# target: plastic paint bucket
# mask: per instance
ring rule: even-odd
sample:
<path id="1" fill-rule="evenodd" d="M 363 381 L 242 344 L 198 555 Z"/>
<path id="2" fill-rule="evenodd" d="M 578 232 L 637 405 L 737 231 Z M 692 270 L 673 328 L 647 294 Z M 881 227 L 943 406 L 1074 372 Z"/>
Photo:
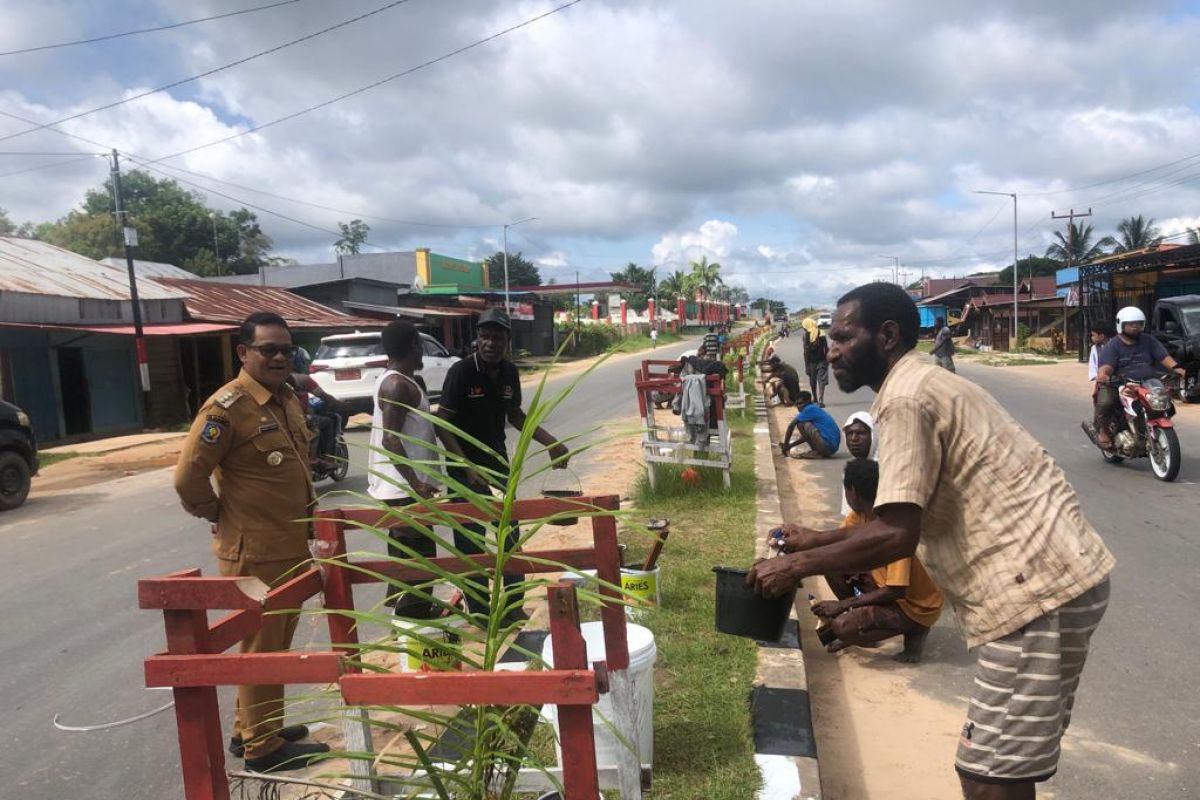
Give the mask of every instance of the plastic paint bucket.
<path id="1" fill-rule="evenodd" d="M 639 625 L 629 623 L 626 627 L 629 658 L 628 675 L 632 686 L 634 723 L 639 731 L 639 755 L 642 765 L 651 765 L 653 760 L 653 668 L 657 653 L 654 637 L 650 630 Z M 592 708 L 597 767 L 616 767 L 619 754 L 625 751 L 626 746 L 610 728 L 615 722 L 611 693 L 599 695 L 598 703 Z M 580 626 L 587 647 L 587 659 L 589 663 L 606 658 L 603 622 L 587 622 Z M 558 763 L 562 764 L 561 735 L 558 725 L 556 706 L 548 705 L 543 708 L 544 715 L 554 725 Z M 553 645 L 552 636 L 545 640 L 542 656 L 548 666 L 553 664 Z"/>
<path id="2" fill-rule="evenodd" d="M 403 672 L 462 671 L 462 638 L 451 623 L 437 627 L 428 625 L 428 620 L 412 620 L 395 616 L 392 620 L 400 650 L 400 665 Z"/>
<path id="3" fill-rule="evenodd" d="M 659 566 L 647 571 L 638 569 L 626 568 L 621 569 L 621 586 L 627 600 L 637 602 L 640 606 L 651 605 L 661 605 L 659 583 Z M 634 612 L 640 610 L 637 606 L 627 607 L 627 612 Z"/>
<path id="4" fill-rule="evenodd" d="M 744 585 L 748 570 L 719 567 L 712 568 L 716 575 L 716 598 L 715 627 L 719 632 L 751 638 L 762 641 L 779 641 L 794 602 L 794 591 L 780 597 L 766 598 L 759 595 L 752 588 Z"/>

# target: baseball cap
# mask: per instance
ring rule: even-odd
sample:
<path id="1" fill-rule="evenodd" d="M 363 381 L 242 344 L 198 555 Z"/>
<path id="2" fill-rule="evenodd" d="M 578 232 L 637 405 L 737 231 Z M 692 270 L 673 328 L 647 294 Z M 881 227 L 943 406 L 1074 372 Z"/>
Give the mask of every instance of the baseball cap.
<path id="1" fill-rule="evenodd" d="M 488 324 L 498 325 L 507 330 L 511 330 L 511 324 L 508 314 L 503 310 L 499 308 L 488 308 L 481 313 L 477 321 L 477 326 L 482 326 Z"/>

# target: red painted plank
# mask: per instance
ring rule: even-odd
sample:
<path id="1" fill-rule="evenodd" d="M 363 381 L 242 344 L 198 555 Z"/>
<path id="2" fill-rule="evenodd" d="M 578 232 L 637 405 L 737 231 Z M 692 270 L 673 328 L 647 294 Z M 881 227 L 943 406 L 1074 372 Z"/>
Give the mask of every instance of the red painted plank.
<path id="1" fill-rule="evenodd" d="M 621 585 L 616 525 L 614 517 L 595 517 L 593 521 L 593 537 L 597 560 L 597 575 L 603 581 L 617 586 Z M 629 662 L 625 614 L 623 606 L 613 603 L 606 603 L 601 609 L 601 617 L 604 624 L 607 666 L 609 670 L 627 669 Z M 600 593 L 607 597 L 620 598 L 618 591 L 601 584 Z"/>
<path id="2" fill-rule="evenodd" d="M 511 557 L 507 563 L 509 572 L 513 574 L 529 574 L 563 571 L 560 567 L 535 563 L 528 559 L 537 558 L 565 564 L 575 569 L 589 569 L 595 567 L 595 557 L 592 549 L 569 549 L 525 552 L 524 557 Z M 428 571 L 396 561 L 378 560 L 364 560 L 351 562 L 355 567 L 348 569 L 351 583 L 357 584 L 378 582 L 373 575 L 363 574 L 362 569 L 408 583 L 426 580 L 435 576 Z M 464 572 L 468 570 L 464 560 L 453 556 L 432 559 L 432 563 L 448 572 Z M 494 567 L 495 555 L 481 554 L 468 557 L 471 562 L 486 568 Z"/>
<path id="3" fill-rule="evenodd" d="M 275 588 L 270 590 L 264 601 L 263 607 L 264 611 L 292 610 L 301 608 L 306 600 L 322 592 L 323 588 L 323 580 L 319 568 L 313 567 L 299 574 Z"/>
<path id="4" fill-rule="evenodd" d="M 229 793 L 224 771 L 224 752 L 217 694 L 212 686 L 190 689 L 175 689 L 174 694 L 178 739 L 186 800 L 228 800 Z M 206 613 L 201 610 L 166 610 L 164 614 L 168 651 L 175 653 L 204 653 L 210 646 Z M 205 656 L 189 656 L 200 659 Z"/>
<path id="5" fill-rule="evenodd" d="M 449 503 L 444 501 L 422 504 L 415 504 L 404 507 L 404 515 L 425 515 L 430 519 L 437 514 L 448 514 L 466 521 L 482 520 L 486 521 L 498 519 L 500 512 L 500 502 L 493 504 L 492 508 L 481 510 L 468 503 Z M 569 513 L 578 511 L 578 504 L 595 504 L 598 497 L 580 497 L 569 500 L 551 499 L 518 500 L 514 503 L 511 518 L 518 521 L 547 517 L 559 513 Z M 381 515 L 379 509 L 359 508 L 337 509 L 340 518 L 347 524 L 377 527 L 389 527 L 404 526 L 403 515 Z M 318 520 L 333 514 L 333 511 L 317 513 Z"/>
<path id="6" fill-rule="evenodd" d="M 590 705 L 572 704 L 559 704 L 557 708 L 562 749 L 563 785 L 567 800 L 589 800 L 599 795 L 592 709 Z M 547 588 L 554 665 L 556 669 L 577 668 L 586 664 L 586 645 L 579 627 L 579 617 L 574 585 L 559 583 Z"/>
<path id="7" fill-rule="evenodd" d="M 262 623 L 262 613 L 255 610 L 238 610 L 230 613 L 214 623 L 210 629 L 209 638 L 211 652 L 220 654 L 259 629 Z"/>
<path id="8" fill-rule="evenodd" d="M 318 542 L 318 551 L 324 558 L 343 561 L 347 558 L 343 521 L 345 513 L 339 509 L 318 512 L 315 528 L 315 536 Z M 322 564 L 321 568 L 324 585 L 324 604 L 327 611 L 354 610 L 354 602 L 350 571 L 335 564 Z M 357 653 L 358 635 L 355 621 L 351 616 L 327 612 L 326 616 L 331 641 L 338 650 Z M 357 671 L 357 667 L 349 666 L 350 671 Z"/>
<path id="9" fill-rule="evenodd" d="M 591 706 L 599 697 L 595 672 L 584 669 L 524 672 L 443 672 L 344 675 L 340 680 L 343 698 L 350 705 L 461 705 L 465 704 L 504 705 L 563 703 Z"/>
<path id="10" fill-rule="evenodd" d="M 278 653 L 212 654 L 151 656 L 145 660 L 145 678 L 147 687 L 199 687 L 223 685 L 253 685 L 329 683 L 337 680 L 342 673 L 343 654 L 332 652 L 282 652 Z"/>
<path id="11" fill-rule="evenodd" d="M 169 577 L 138 580 L 138 597 L 139 607 L 145 609 L 260 609 L 269 587 L 260 580 L 253 577 Z"/>

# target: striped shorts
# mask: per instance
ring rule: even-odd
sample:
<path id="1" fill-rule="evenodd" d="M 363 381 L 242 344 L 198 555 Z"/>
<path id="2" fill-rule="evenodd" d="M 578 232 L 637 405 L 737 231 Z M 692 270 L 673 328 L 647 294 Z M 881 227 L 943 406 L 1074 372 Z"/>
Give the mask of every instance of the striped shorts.
<path id="1" fill-rule="evenodd" d="M 1101 583 L 1074 600 L 1038 618 L 1019 631 L 986 644 L 979 649 L 974 689 L 956 756 L 956 768 L 961 776 L 983 783 L 1020 783 L 1046 780 L 1057 771 L 1061 739 L 1069 725 L 1077 686 L 1088 654 L 1090 638 L 1104 614 L 1109 600 L 1110 585 L 1107 576 Z"/>

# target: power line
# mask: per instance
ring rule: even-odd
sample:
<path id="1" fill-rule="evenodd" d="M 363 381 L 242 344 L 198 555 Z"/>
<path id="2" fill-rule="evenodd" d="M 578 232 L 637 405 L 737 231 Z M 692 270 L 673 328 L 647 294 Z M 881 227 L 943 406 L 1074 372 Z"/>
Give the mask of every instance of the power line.
<path id="1" fill-rule="evenodd" d="M 354 96 L 364 93 L 483 45 L 562 11 L 584 0 L 571 0 L 548 11 L 430 60 L 320 103 L 252 127 L 226 137 L 171 154 L 155 158 L 150 163 L 155 163 L 175 158 L 237 139 L 332 105 Z"/>
<path id="2" fill-rule="evenodd" d="M 1168 162 L 1143 170 L 1114 178 L 1087 184 L 1081 186 L 1043 192 L 1023 192 L 1022 196 L 1032 197 L 1049 196 L 1076 192 L 1120 182 L 1154 172 L 1171 166 L 1200 158 L 1200 152 Z"/>
<path id="3" fill-rule="evenodd" d="M 36 166 L 4 173 L 0 173 L 0 179 L 16 176 L 42 170 L 55 168 L 90 160 L 98 157 L 98 154 L 94 155 L 89 154 L 75 158 Z"/>
<path id="4" fill-rule="evenodd" d="M 280 0 L 282 1 L 246 9 L 154 27 L 134 30 L 84 39 L 0 52 L 0 57 L 15 55 L 88 44 L 125 37 L 179 28 L 205 22 L 217 20 L 270 9 L 295 3 L 302 0 Z"/>
<path id="5" fill-rule="evenodd" d="M 4 141 L 49 128 L 102 111 L 111 109 L 215 74 L 313 39 L 330 32 L 347 26 L 408 2 L 410 0 L 392 0 L 394 1 L 373 10 L 312 33 L 197 74 L 168 83 L 132 96 L 70 115 L 51 122 L 38 124 L 35 127 L 0 137 L 0 141 Z"/>
<path id="6" fill-rule="evenodd" d="M 158 168 L 163 168 L 245 191 L 295 204 L 351 217 L 417 227 L 441 228 L 454 230 L 471 229 L 485 229 L 498 227 L 500 223 L 483 225 L 479 224 L 463 225 L 425 222 L 385 217 L 360 211 L 344 209 L 311 202 L 239 184 L 173 165 L 159 164 Z M 134 158 L 135 154 L 125 153 Z"/>

